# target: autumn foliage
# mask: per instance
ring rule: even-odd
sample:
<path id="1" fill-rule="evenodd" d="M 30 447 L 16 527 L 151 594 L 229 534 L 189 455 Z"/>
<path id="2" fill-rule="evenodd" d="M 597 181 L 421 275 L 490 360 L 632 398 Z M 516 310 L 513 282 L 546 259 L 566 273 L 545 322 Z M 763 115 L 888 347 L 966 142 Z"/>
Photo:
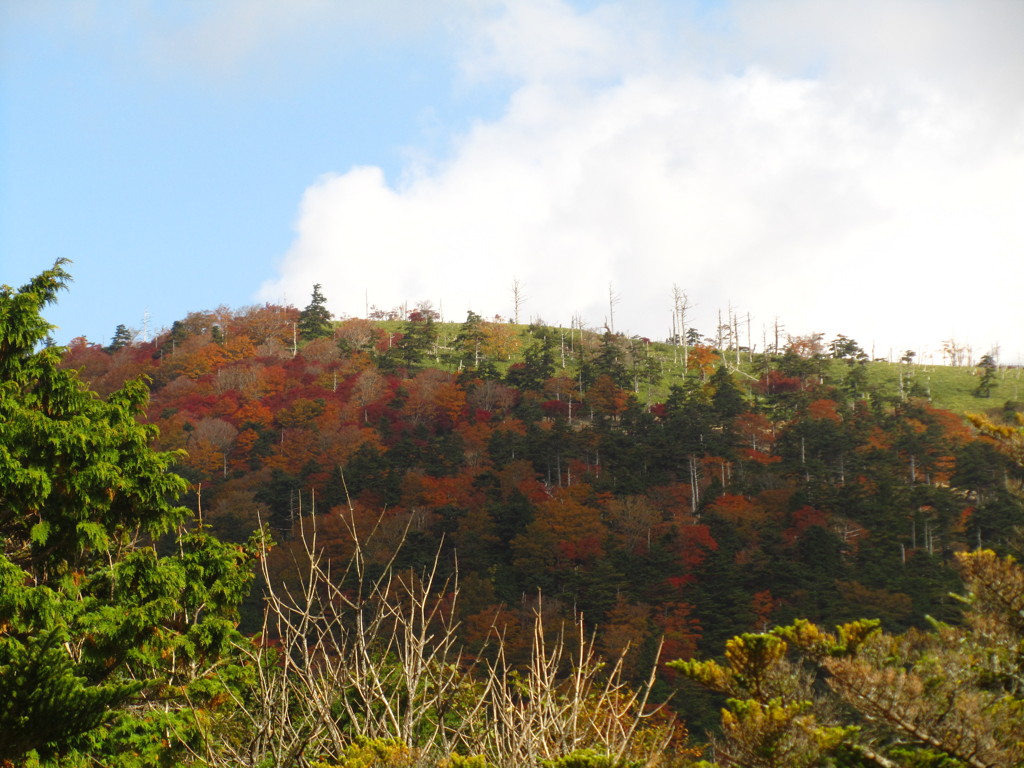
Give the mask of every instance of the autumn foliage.
<path id="1" fill-rule="evenodd" d="M 1011 547 L 1021 504 L 1008 490 L 1016 475 L 973 469 L 978 436 L 962 419 L 919 400 L 876 392 L 858 396 L 802 366 L 819 363 L 824 350 L 807 339 L 766 361 L 758 379 L 732 376 L 717 349 L 694 347 L 664 402 L 645 397 L 657 346 L 477 320 L 458 329 L 410 340 L 434 321 L 426 316 L 386 321 L 349 319 L 334 325 L 334 335 L 305 343 L 295 338 L 296 309 L 267 305 L 190 315 L 157 340 L 109 352 L 82 339 L 73 343 L 63 361 L 104 393 L 141 374 L 152 382 L 147 419 L 161 428 L 160 448 L 188 451 L 178 469 L 193 485 L 187 500 L 219 534 L 240 540 L 263 521 L 287 542 L 311 514 L 323 519 L 320 543 L 340 556 L 353 545 L 331 516 L 344 509 L 379 527 L 377 562 L 386 560 L 385 543 L 406 539 L 402 564 L 421 565 L 440 552 L 444 568 L 462 581 L 461 632 L 477 641 L 498 621 L 525 644 L 534 599 L 542 592 L 546 611 L 563 620 L 582 618 L 608 653 L 628 650 L 629 670 L 640 675 L 662 639 L 676 658 L 717 652 L 724 638 L 802 616 L 823 622 L 847 621 L 866 612 L 865 599 L 878 600 L 891 630 L 904 630 L 926 613 L 945 618 L 956 613 L 945 597 L 955 582 L 952 554 L 969 546 Z M 287 547 L 280 548 L 274 568 L 287 579 Z"/>

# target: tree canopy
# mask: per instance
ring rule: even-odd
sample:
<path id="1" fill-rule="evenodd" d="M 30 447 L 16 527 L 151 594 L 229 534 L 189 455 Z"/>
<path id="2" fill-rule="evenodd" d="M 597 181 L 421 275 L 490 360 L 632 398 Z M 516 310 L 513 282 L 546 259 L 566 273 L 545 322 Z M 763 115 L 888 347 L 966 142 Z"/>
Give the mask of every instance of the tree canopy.
<path id="1" fill-rule="evenodd" d="M 882 632 L 874 619 L 843 624 L 831 633 L 804 619 L 766 633 L 740 635 L 727 642 L 724 662 L 691 660 L 670 663 L 688 677 L 728 697 L 722 713 L 722 734 L 715 744 L 716 763 L 704 763 L 704 767 L 789 768 L 836 765 L 889 768 L 906 765 L 951 768 L 990 768 L 1023 764 L 1024 758 L 1024 670 L 1019 649 L 1024 645 L 1024 570 L 1012 559 L 984 550 L 957 557 L 966 585 L 964 621 L 957 626 L 934 621 L 932 631 L 911 630 L 898 636 Z"/>
<path id="2" fill-rule="evenodd" d="M 400 570 L 436 568 L 441 579 L 458 575 L 459 601 L 441 595 L 459 643 L 475 655 L 501 627 L 504 656 L 518 662 L 529 658 L 534 610 L 553 623 L 582 620 L 607 658 L 625 652 L 622 669 L 635 685 L 656 665 L 658 700 L 676 685 L 688 686 L 668 704 L 694 728 L 723 734 L 712 759 L 726 763 L 728 728 L 758 750 L 758 722 L 793 746 L 774 753 L 777 765 L 863 765 L 866 753 L 851 757 L 855 743 L 898 765 L 960 765 L 926 757 L 927 745 L 905 760 L 884 741 L 907 738 L 878 730 L 856 742 L 849 728 L 867 735 L 865 718 L 838 718 L 829 713 L 850 710 L 838 691 L 824 693 L 834 673 L 796 639 L 768 628 L 812 626 L 840 644 L 838 627 L 865 627 L 859 662 L 881 669 L 883 648 L 909 672 L 945 653 L 925 617 L 962 629 L 963 609 L 947 595 L 958 588 L 956 555 L 976 547 L 1021 556 L 1021 403 L 995 403 L 974 424 L 938 407 L 940 371 L 926 379 L 913 365 L 865 362 L 856 344 L 842 336 L 829 349 L 817 334 L 760 354 L 733 347 L 691 346 L 685 356 L 658 342 L 577 328 L 520 327 L 470 314 L 464 324 L 445 323 L 426 305 L 379 320 L 344 319 L 333 337 L 294 342 L 298 308 L 268 306 L 191 313 L 159 338 L 113 350 L 76 339 L 60 363 L 102 394 L 80 431 L 87 436 L 145 375 L 151 376 L 151 401 L 129 421 L 160 425 L 159 451 L 188 450 L 176 468 L 192 485 L 182 499 L 222 536 L 240 543 L 265 520 L 287 541 L 262 561 L 278 586 L 299 583 L 297 541 L 313 527 L 327 561 L 361 547 L 373 572 L 392 560 Z M 664 660 L 714 658 L 759 653 L 771 665 L 782 642 L 781 660 L 811 685 L 768 696 L 725 693 L 741 703 L 719 727 L 719 700 L 703 695 Z M 174 713 L 185 694 L 211 723 L 223 676 L 204 673 L 213 663 L 228 671 L 234 663 L 212 652 L 174 685 L 140 690 L 102 704 L 108 722 L 130 722 L 144 701 L 165 703 L 175 720 L 174 744 L 194 744 L 199 732 Z M 140 523 L 114 561 L 145 549 L 172 574 L 179 542 L 203 541 L 197 559 L 215 545 L 182 513 L 169 524 L 177 542 Z M 217 743 L 239 745 L 258 727 L 242 724 L 254 693 L 227 691 L 235 712 L 218 720 Z M 168 658 L 184 659 L 173 639 L 191 630 L 153 614 Z M 310 744 L 306 757 L 336 760 L 356 731 L 349 729 L 334 743 Z M 300 627 L 293 650 L 310 654 L 311 681 L 324 661 Z M 93 436 L 89 460 L 127 467 Z M 145 640 L 152 679 L 168 679 L 151 640 Z M 105 681 L 143 683 L 131 660 Z M 103 574 L 101 551 L 89 543 L 84 572 Z M 275 665 L 276 636 L 259 650 L 266 664 Z M 958 384 L 968 401 L 976 380 L 966 371 Z M 251 659 L 235 678 L 263 674 Z M 325 729 L 344 725 L 307 710 Z M 799 743 L 787 722 L 815 737 Z M 346 526 L 379 534 L 357 540 Z M 18 380 L 29 391 L 41 380 L 32 375 Z M 303 740 L 307 720 L 299 718 L 294 735 Z M 285 709 L 309 697 L 297 689 Z M 261 722 L 280 727 L 269 708 Z M 33 519 L 19 535 L 31 542 Z"/>
<path id="3" fill-rule="evenodd" d="M 326 305 L 326 299 L 322 293 L 320 284 L 314 284 L 310 303 L 299 313 L 298 330 L 303 340 L 307 341 L 333 335 L 332 316 Z"/>
<path id="4" fill-rule="evenodd" d="M 210 701 L 199 690 L 212 685 L 209 672 L 236 633 L 236 609 L 249 583 L 252 547 L 224 545 L 199 527 L 190 527 L 190 512 L 174 503 L 187 484 L 169 469 L 180 453 L 152 450 L 156 427 L 138 422 L 149 397 L 145 381 L 134 379 L 104 400 L 84 386 L 76 372 L 59 366 L 63 349 L 41 345 L 51 327 L 40 314 L 71 281 L 63 259 L 18 290 L 0 286 L 0 627 L 0 760 L 21 760 L 31 752 L 41 759 L 81 750 L 99 756 L 108 733 L 117 732 L 133 753 L 174 754 L 174 744 L 187 744 L 196 726 L 174 720 L 185 698 Z M 160 536 L 173 532 L 178 536 L 174 547 L 158 548 Z"/>

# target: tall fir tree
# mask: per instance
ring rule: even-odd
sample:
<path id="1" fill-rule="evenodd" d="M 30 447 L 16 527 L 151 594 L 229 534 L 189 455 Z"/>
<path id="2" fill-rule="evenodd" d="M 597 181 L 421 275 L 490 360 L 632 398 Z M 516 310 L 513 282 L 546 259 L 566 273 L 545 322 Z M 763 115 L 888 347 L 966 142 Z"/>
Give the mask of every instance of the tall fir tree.
<path id="1" fill-rule="evenodd" d="M 190 713 L 191 704 L 226 695 L 212 670 L 226 660 L 230 647 L 243 641 L 236 629 L 236 609 L 248 590 L 257 542 L 241 547 L 222 544 L 201 528 L 190 527 L 188 509 L 174 505 L 186 482 L 168 470 L 179 454 L 152 450 L 156 427 L 139 423 L 149 396 L 144 382 L 135 379 L 103 401 L 79 380 L 78 373 L 61 367 L 62 348 L 41 345 L 52 327 L 39 314 L 70 281 L 63 259 L 18 290 L 0 285 L 0 764 L 17 764 L 75 753 L 107 765 L 148 764 L 199 743 L 198 722 Z M 154 542 L 167 533 L 178 533 L 172 555 L 161 555 Z M 122 739 L 115 749 L 108 739 Z"/>
<path id="2" fill-rule="evenodd" d="M 115 352 L 133 343 L 134 337 L 130 330 L 123 324 L 119 324 L 115 329 L 115 333 L 110 344 L 107 348 L 108 352 Z"/>
<path id="3" fill-rule="evenodd" d="M 299 314 L 298 330 L 302 339 L 308 341 L 319 338 L 333 335 L 332 316 L 326 306 L 326 299 L 321 291 L 321 284 L 314 284 L 310 304 Z"/>

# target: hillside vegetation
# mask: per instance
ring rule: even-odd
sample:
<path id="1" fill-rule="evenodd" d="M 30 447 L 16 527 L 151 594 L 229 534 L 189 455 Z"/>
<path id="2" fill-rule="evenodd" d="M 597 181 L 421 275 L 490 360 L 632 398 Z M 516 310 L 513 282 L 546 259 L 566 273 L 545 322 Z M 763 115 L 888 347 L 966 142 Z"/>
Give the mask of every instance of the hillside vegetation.
<path id="1" fill-rule="evenodd" d="M 72 343 L 69 350 L 39 353 L 116 405 L 133 391 L 134 411 L 158 451 L 188 483 L 183 499 L 200 523 L 194 534 L 159 537 L 185 521 L 183 510 L 147 531 L 155 557 L 182 557 L 210 576 L 208 604 L 223 603 L 218 634 L 188 628 L 194 614 L 163 618 L 189 639 L 176 656 L 151 648 L 152 680 L 163 674 L 160 659 L 197 659 L 166 688 L 164 735 L 167 753 L 198 764 L 393 765 L 643 765 L 657 753 L 681 766 L 696 758 L 666 710 L 645 720 L 663 700 L 695 732 L 719 733 L 720 765 L 826 765 L 842 750 L 848 765 L 895 765 L 886 733 L 866 739 L 823 714 L 812 724 L 805 712 L 835 707 L 805 690 L 751 686 L 749 674 L 782 681 L 797 650 L 834 677 L 827 655 L 854 657 L 865 675 L 882 665 L 884 645 L 927 636 L 930 618 L 972 631 L 985 624 L 951 596 L 965 579 L 971 593 L 986 594 L 979 579 L 1022 550 L 1021 459 L 1015 369 L 988 374 L 989 398 L 974 397 L 982 371 L 870 362 L 852 339 L 799 338 L 761 354 L 703 344 L 665 344 L 611 333 L 487 322 L 471 313 L 464 324 L 443 324 L 422 307 L 401 319 L 335 321 L 308 308 L 272 306 L 192 313 L 152 342 Z M 799 760 L 780 752 L 770 762 L 750 762 L 771 736 L 770 721 L 779 739 L 811 734 Z M 967 765 L 940 735 L 916 745 Z M 150 684 L 133 675 L 109 705 L 131 700 Z M 244 570 L 259 561 L 257 587 L 243 603 Z M 979 571 L 963 553 L 983 548 L 994 553 Z M 45 546 L 49 529 L 28 526 L 26 539 Z M 152 727 L 160 707 L 131 710 Z M 971 422 L 939 402 L 982 413 Z M 160 729 L 130 731 L 139 745 Z M 237 607 L 242 633 L 226 635 Z M 925 658 L 907 649 L 905 670 Z M 149 381 L 149 399 L 139 396 L 138 376 Z M 728 641 L 730 669 L 716 661 Z M 999 740 L 986 754 L 1011 755 Z M 275 732 L 257 744 L 244 735 Z M 755 644 L 761 655 L 740 669 Z M 732 714 L 718 723 L 725 696 Z M 1014 565 L 999 578 L 1016 584 Z M 517 713 L 500 730 L 500 712 Z M 500 745 L 482 733 L 504 733 Z M 619 662 L 600 673 L 602 658 Z"/>
<path id="2" fill-rule="evenodd" d="M 287 541 L 307 515 L 324 515 L 320 539 L 344 550 L 344 532 L 331 530 L 331 510 L 353 508 L 362 525 L 382 525 L 394 542 L 407 531 L 403 565 L 425 565 L 441 550 L 443 568 L 453 569 L 457 557 L 464 595 L 462 635 L 481 643 L 498 615 L 509 628 L 526 626 L 539 589 L 550 612 L 571 621 L 581 614 L 611 655 L 630 644 L 630 668 L 640 672 L 664 636 L 669 657 L 715 652 L 732 634 L 804 617 L 827 622 L 853 620 L 868 604 L 889 629 L 901 630 L 931 616 L 956 613 L 945 597 L 957 580 L 949 565 L 953 552 L 978 545 L 1012 551 L 1021 507 L 1011 492 L 1018 471 L 959 414 L 937 407 L 943 401 L 1012 424 L 1015 403 L 999 397 L 1016 386 L 1019 370 L 1001 370 L 988 398 L 975 397 L 977 370 L 870 361 L 850 339 L 797 338 L 768 353 L 658 343 L 605 332 L 488 322 L 471 313 L 464 324 L 438 323 L 430 310 L 415 310 L 404 319 L 351 319 L 314 328 L 295 307 L 265 307 L 192 313 L 155 341 L 110 349 L 74 343 L 65 361 L 102 393 L 141 373 L 152 378 L 149 420 L 160 428 L 160 448 L 188 450 L 179 470 L 191 483 L 190 503 L 220 535 L 241 541 L 263 521 Z"/>

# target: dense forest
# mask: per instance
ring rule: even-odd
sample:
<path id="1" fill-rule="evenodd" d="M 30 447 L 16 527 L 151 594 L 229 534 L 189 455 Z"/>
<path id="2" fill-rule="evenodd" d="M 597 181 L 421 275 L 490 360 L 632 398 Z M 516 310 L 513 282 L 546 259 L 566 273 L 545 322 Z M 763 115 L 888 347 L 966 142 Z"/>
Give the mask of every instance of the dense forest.
<path id="1" fill-rule="evenodd" d="M 885 714 L 855 705 L 852 665 L 882 673 L 887 653 L 905 676 L 958 639 L 1021 637 L 1018 557 L 1024 545 L 1022 404 L 1000 397 L 990 359 L 978 368 L 976 416 L 936 408 L 910 354 L 900 364 L 875 363 L 846 336 L 787 338 L 759 352 L 687 331 L 661 343 L 604 331 L 488 321 L 471 312 L 463 323 L 442 323 L 430 306 L 335 322 L 317 286 L 306 308 L 267 305 L 191 313 L 148 342 L 120 328 L 108 345 L 77 338 L 66 350 L 40 345 L 49 326 L 35 315 L 66 280 L 59 266 L 19 291 L 4 288 L 2 367 L 7 446 L 43 440 L 51 449 L 3 450 L 4 596 L 0 609 L 0 665 L 47 664 L 78 683 L 83 722 L 4 742 L 0 758 L 74 764 L 124 738 L 138 764 L 335 765 L 691 765 L 702 756 L 721 765 L 1009 765 L 1021 759 L 1022 664 L 1008 652 L 978 690 L 1002 690 L 996 704 L 974 701 L 979 722 L 1013 722 L 980 747 L 954 749 L 939 727 L 884 734 Z M 357 649 L 356 657 L 405 670 L 403 652 L 350 629 L 338 607 L 363 601 L 421 612 L 419 625 L 399 609 L 373 614 L 382 638 L 420 636 L 419 657 L 451 671 L 445 690 L 501 692 L 521 717 L 548 692 L 575 693 L 608 719 L 640 722 L 622 740 L 581 738 L 524 752 L 470 740 L 447 742 L 441 759 L 423 745 L 458 718 L 427 702 L 412 725 L 368 700 L 392 678 L 354 677 L 343 691 L 362 691 L 356 705 L 337 692 L 323 694 L 327 731 L 304 732 L 285 695 L 276 714 L 297 734 L 285 751 L 234 748 L 229 758 L 210 746 L 210 734 L 255 708 L 253 691 L 271 668 L 317 669 Z M 54 640 L 12 651 L 13 625 L 29 635 L 29 584 L 75 595 L 90 634 L 69 660 L 60 660 L 60 620 L 46 619 Z M 153 592 L 149 611 L 124 627 L 98 607 L 122 559 L 130 564 L 118 576 Z M 59 492 L 64 510 L 99 503 L 99 522 L 80 516 L 63 535 L 45 511 Z M 45 440 L 26 409 L 34 403 L 51 419 L 71 419 Z M 139 702 L 163 701 L 146 681 L 163 678 L 168 702 L 162 720 Z M 43 479 L 47 459 L 77 480 Z M 109 442 L 74 437 L 108 423 Z M 401 701 L 409 703 L 434 682 L 412 684 Z M 184 663 L 172 685 L 162 662 Z M 499 732 L 496 708 L 478 729 Z M 230 680 L 211 671 L 223 664 L 236 671 Z M 150 552 L 150 574 L 135 555 Z M 896 373 L 880 383 L 876 365 Z M 14 472 L 35 462 L 32 477 Z"/>

